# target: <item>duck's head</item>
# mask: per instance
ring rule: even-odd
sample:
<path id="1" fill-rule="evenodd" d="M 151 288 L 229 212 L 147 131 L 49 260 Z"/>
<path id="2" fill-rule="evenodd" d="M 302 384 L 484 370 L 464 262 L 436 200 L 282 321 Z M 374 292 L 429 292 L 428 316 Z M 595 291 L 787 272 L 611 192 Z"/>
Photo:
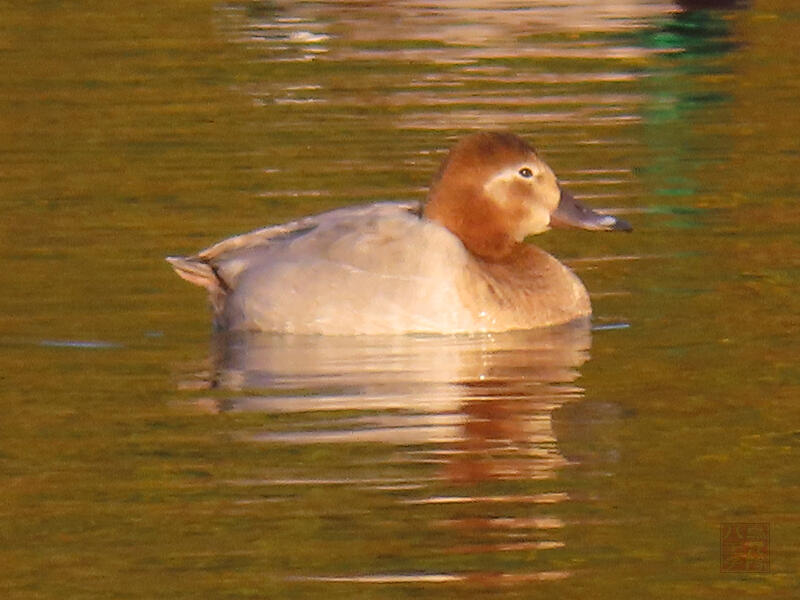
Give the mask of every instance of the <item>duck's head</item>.
<path id="1" fill-rule="evenodd" d="M 432 184 L 424 210 L 426 217 L 441 224 L 458 236 L 471 253 L 489 260 L 502 260 L 527 236 L 540 233 L 552 227 L 575 227 L 592 230 L 610 230 L 631 231 L 629 224 L 612 216 L 599 214 L 577 202 L 569 193 L 562 189 L 554 173 L 529 144 L 511 133 L 482 132 L 465 137 L 451 149 Z"/>

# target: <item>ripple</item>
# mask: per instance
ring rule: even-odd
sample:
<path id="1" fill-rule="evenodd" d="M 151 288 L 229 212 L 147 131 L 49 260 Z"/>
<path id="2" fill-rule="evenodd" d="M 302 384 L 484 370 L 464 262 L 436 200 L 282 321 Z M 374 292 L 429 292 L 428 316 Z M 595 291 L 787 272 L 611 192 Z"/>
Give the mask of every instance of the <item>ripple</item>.
<path id="1" fill-rule="evenodd" d="M 424 583 L 433 584 L 455 583 L 498 584 L 508 584 L 543 581 L 554 581 L 564 579 L 571 576 L 570 571 L 542 571 L 530 573 L 486 573 L 480 572 L 462 573 L 386 573 L 361 575 L 321 576 L 311 576 L 289 577 L 287 581 L 308 582 L 335 583 L 392 584 Z"/>
<path id="2" fill-rule="evenodd" d="M 488 503 L 497 504 L 519 503 L 524 504 L 553 504 L 568 501 L 569 495 L 563 491 L 530 495 L 509 495 L 487 496 L 434 496 L 425 498 L 405 500 L 401 503 L 411 505 L 430 505 Z"/>
<path id="3" fill-rule="evenodd" d="M 42 340 L 39 344 L 40 346 L 49 347 L 83 349 L 105 349 L 120 348 L 124 346 L 118 343 L 98 340 Z"/>

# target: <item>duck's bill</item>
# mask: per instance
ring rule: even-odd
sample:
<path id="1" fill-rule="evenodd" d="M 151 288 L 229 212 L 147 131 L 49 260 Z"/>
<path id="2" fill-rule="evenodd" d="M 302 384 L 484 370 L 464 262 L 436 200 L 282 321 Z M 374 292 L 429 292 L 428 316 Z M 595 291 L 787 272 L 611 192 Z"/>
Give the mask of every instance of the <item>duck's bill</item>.
<path id="1" fill-rule="evenodd" d="M 628 222 L 610 215 L 601 214 L 583 205 L 565 190 L 561 189 L 561 194 L 559 204 L 555 211 L 551 214 L 551 227 L 558 228 L 579 228 L 598 231 L 621 231 L 630 232 L 632 228 Z"/>

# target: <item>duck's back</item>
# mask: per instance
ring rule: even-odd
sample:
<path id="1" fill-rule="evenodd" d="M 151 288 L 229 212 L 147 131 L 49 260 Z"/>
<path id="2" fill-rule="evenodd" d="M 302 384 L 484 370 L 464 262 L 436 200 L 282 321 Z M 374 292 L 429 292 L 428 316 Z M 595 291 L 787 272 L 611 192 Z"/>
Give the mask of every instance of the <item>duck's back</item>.
<path id="1" fill-rule="evenodd" d="M 188 259 L 173 259 L 173 266 L 205 269 L 213 281 L 202 283 L 211 293 L 217 327 L 306 334 L 341 334 L 464 331 L 471 329 L 472 316 L 457 300 L 457 274 L 464 272 L 469 256 L 459 241 L 445 229 L 419 216 L 417 203 L 382 203 L 363 207 L 340 209 L 284 225 L 230 238 Z"/>

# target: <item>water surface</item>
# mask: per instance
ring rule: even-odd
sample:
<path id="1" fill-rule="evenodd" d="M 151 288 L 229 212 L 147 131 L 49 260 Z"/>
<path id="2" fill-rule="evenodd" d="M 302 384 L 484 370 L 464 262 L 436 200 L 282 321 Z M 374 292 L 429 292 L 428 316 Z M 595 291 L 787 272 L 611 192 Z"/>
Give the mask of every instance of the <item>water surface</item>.
<path id="1" fill-rule="evenodd" d="M 140 2 L 111 7 L 99 2 L 42 2 L 0 9 L 1 302 L 0 585 L 5 598 L 256 598 L 331 597 L 792 598 L 797 594 L 800 413 L 797 407 L 798 167 L 800 19 L 790 3 L 773 0 L 745 3 L 736 9 L 685 11 L 672 2 L 330 2 Z M 557 231 L 533 239 L 575 269 L 592 293 L 594 320 L 552 330 L 485 336 L 338 338 L 212 335 L 202 292 L 175 278 L 162 256 L 191 252 L 231 234 L 352 202 L 420 198 L 449 144 L 465 133 L 482 128 L 508 128 L 530 140 L 576 196 L 633 222 L 630 236 Z M 729 523 L 770 524 L 768 572 L 721 572 L 720 527 Z"/>

